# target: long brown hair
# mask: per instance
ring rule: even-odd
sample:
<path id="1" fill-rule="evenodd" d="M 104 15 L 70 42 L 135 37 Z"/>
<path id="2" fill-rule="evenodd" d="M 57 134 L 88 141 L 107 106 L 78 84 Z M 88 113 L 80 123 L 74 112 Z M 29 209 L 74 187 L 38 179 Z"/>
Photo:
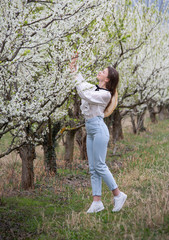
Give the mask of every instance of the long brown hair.
<path id="1" fill-rule="evenodd" d="M 119 81 L 119 74 L 116 69 L 110 66 L 108 68 L 108 77 L 109 81 L 107 82 L 106 83 L 106 87 L 111 93 L 112 97 L 113 97 L 116 91 L 117 86 Z"/>

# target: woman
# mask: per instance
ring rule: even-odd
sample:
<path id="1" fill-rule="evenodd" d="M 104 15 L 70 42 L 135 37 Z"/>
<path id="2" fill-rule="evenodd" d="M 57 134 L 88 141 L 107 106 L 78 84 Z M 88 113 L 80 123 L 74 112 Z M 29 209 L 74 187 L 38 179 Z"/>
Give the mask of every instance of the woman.
<path id="1" fill-rule="evenodd" d="M 80 72 L 76 76 L 76 88 L 78 93 L 82 100 L 81 109 L 82 113 L 84 116 L 87 135 L 87 152 L 89 164 L 89 168 L 91 176 L 91 181 L 93 197 L 93 201 L 87 213 L 92 213 L 102 211 L 104 208 L 103 204 L 101 200 L 102 188 L 102 179 L 104 180 L 108 187 L 112 192 L 114 196 L 114 207 L 112 211 L 115 212 L 120 211 L 127 198 L 127 195 L 120 191 L 114 179 L 105 162 L 106 159 L 107 147 L 109 139 L 109 132 L 107 127 L 103 120 L 104 116 L 104 112 L 106 108 L 109 104 L 111 99 L 114 95 L 116 91 L 117 86 L 119 79 L 119 74 L 113 67 L 108 67 L 102 71 L 98 72 L 97 78 L 99 81 L 99 85 L 93 85 L 89 83 L 85 82 Z M 71 69 L 76 69 L 76 58 L 71 63 Z"/>

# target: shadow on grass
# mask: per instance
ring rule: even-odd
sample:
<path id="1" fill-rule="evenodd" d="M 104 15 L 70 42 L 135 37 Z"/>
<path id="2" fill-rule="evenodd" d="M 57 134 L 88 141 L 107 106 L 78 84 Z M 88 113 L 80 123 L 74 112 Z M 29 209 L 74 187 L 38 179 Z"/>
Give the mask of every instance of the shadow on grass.
<path id="1" fill-rule="evenodd" d="M 67 199 L 61 198 L 57 198 L 53 195 L 39 196 L 19 197 L 18 196 L 14 197 L 2 198 L 0 204 L 0 240 L 8 240 L 35 239 L 42 234 L 47 235 L 47 228 L 44 226 L 50 222 L 57 220 L 63 221 L 65 215 L 65 211 L 68 211 L 67 207 Z M 33 198 L 36 197 L 36 199 Z"/>
<path id="2" fill-rule="evenodd" d="M 16 200 L 13 199 L 9 200 L 8 198 L 8 202 L 1 204 L 0 209 L 0 237 L 1 235 L 0 239 L 4 240 L 25 239 L 30 239 L 37 234 L 37 222 L 35 221 L 32 222 L 32 218 L 35 216 L 40 220 L 40 216 L 36 215 L 35 215 L 34 210 L 33 208 L 24 208 L 19 207 L 19 205 Z M 31 225 L 31 230 L 30 228 Z"/>

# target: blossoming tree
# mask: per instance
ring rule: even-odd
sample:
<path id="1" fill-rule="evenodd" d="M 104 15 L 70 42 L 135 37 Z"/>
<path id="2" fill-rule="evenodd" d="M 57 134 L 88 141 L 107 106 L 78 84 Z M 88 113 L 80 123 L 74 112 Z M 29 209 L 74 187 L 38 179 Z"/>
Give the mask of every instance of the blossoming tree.
<path id="1" fill-rule="evenodd" d="M 100 67 L 105 67 L 110 64 L 118 68 L 120 74 L 119 97 L 119 102 L 118 107 L 113 116 L 113 130 L 114 140 L 123 138 L 121 123 L 121 119 L 128 113 L 138 106 L 142 106 L 144 108 L 147 103 L 157 94 L 164 85 L 159 84 L 160 79 L 158 74 L 165 69 L 165 74 L 167 70 L 167 60 L 163 61 L 164 56 L 166 55 L 165 48 L 162 48 L 162 45 L 167 44 L 166 37 L 162 32 L 164 32 L 164 20 L 168 15 L 167 11 L 162 12 L 157 9 L 155 4 L 147 8 L 146 4 L 142 1 L 137 1 L 134 6 L 131 1 L 117 1 L 110 10 L 109 14 L 102 19 L 100 30 L 100 34 L 98 35 L 96 48 L 93 52 L 94 63 L 92 66 L 97 72 Z M 153 57 L 154 59 L 154 64 L 152 65 Z M 162 68 L 158 68 L 160 64 Z M 88 75 L 91 75 L 90 70 Z"/>
<path id="2" fill-rule="evenodd" d="M 62 118 L 67 113 L 67 109 L 62 107 L 65 102 L 68 98 L 73 88 L 68 64 L 79 41 L 81 42 L 81 51 L 86 51 L 88 39 L 86 39 L 79 34 L 86 31 L 90 25 L 107 7 L 107 1 L 98 1 L 90 0 L 85 2 L 76 0 L 60 1 L 59 3 L 54 1 L 10 1 L 6 0 L 1 3 L 1 12 L 0 16 L 1 28 L 0 37 L 1 41 L 0 50 L 0 75 L 1 79 L 0 84 L 0 137 L 2 138 L 5 134 L 10 133 L 11 137 L 11 141 L 10 145 L 5 152 L 1 153 L 0 157 L 4 156 L 14 150 L 18 150 L 22 159 L 22 184 L 24 188 L 33 187 L 33 160 L 35 157 L 35 144 L 41 141 L 49 126 L 48 118 L 57 120 Z"/>
<path id="3" fill-rule="evenodd" d="M 151 64 L 151 58 L 145 50 L 149 44 L 148 40 L 157 35 L 152 35 L 156 30 L 158 25 L 162 22 L 160 14 L 153 6 L 149 8 L 140 0 L 134 6 L 130 0 L 111 1 L 107 0 L 92 0 L 82 1 L 78 0 L 54 1 L 22 0 L 12 1 L 5 0 L 1 2 L 0 17 L 1 26 L 0 37 L 1 40 L 0 49 L 0 138 L 4 137 L 7 133 L 11 135 L 11 143 L 4 153 L 0 153 L 0 158 L 17 149 L 22 159 L 22 186 L 26 189 L 33 186 L 33 161 L 35 157 L 35 148 L 36 144 L 44 144 L 44 137 L 46 137 L 48 144 L 53 145 L 52 132 L 53 130 L 51 122 L 58 121 L 67 115 L 67 107 L 66 102 L 72 94 L 73 83 L 69 67 L 69 63 L 74 51 L 78 50 L 79 56 L 79 69 L 89 81 L 96 82 L 93 79 L 99 69 L 110 64 L 118 68 L 121 79 L 119 89 L 119 107 L 114 116 L 114 120 L 122 117 L 120 108 L 126 109 L 123 113 L 128 111 L 134 107 L 144 103 L 144 99 L 139 98 L 139 94 L 145 89 L 139 88 L 141 80 L 140 75 L 145 67 Z M 143 94 L 147 94 L 150 90 L 150 84 L 148 84 Z M 163 52 L 161 52 L 160 61 L 157 59 L 156 68 L 163 57 Z M 156 55 L 160 48 L 156 47 L 152 57 Z M 114 133 L 117 135 L 116 129 L 119 130 L 119 126 L 114 126 Z M 150 70 L 146 70 L 146 76 L 147 78 Z M 165 42 L 164 38 L 160 43 Z M 144 55 L 147 60 L 144 62 Z M 48 152 L 50 148 L 46 148 Z"/>

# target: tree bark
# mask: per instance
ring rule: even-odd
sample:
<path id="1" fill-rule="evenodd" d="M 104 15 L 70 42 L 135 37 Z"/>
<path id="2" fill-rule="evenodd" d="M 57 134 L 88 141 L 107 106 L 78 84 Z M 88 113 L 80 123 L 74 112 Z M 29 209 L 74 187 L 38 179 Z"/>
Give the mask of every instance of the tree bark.
<path id="1" fill-rule="evenodd" d="M 71 168 L 72 166 L 73 159 L 74 145 L 74 141 L 76 130 L 72 130 L 68 131 L 66 135 L 65 146 L 65 156 L 64 158 L 66 162 L 66 166 Z"/>
<path id="2" fill-rule="evenodd" d="M 48 173 L 57 173 L 56 156 L 55 148 L 56 146 L 56 138 L 55 138 L 61 127 L 61 126 L 60 122 L 57 122 L 52 125 L 51 119 L 49 117 L 48 122 L 48 132 L 44 138 L 43 146 L 44 154 L 44 159 L 45 171 Z"/>
<path id="3" fill-rule="evenodd" d="M 157 123 L 158 122 L 156 116 L 157 113 L 156 112 L 154 109 L 154 108 L 150 102 L 148 105 L 148 109 L 150 117 L 152 123 Z"/>
<path id="4" fill-rule="evenodd" d="M 113 118 L 113 114 L 109 115 L 111 116 L 105 118 L 104 120 L 110 132 L 112 131 L 112 126 Z"/>
<path id="5" fill-rule="evenodd" d="M 87 160 L 87 156 L 86 145 L 86 132 L 82 130 L 84 129 L 80 128 L 76 133 L 76 142 L 77 142 L 80 149 L 80 153 L 82 161 L 83 160 Z"/>
<path id="6" fill-rule="evenodd" d="M 45 144 L 47 145 L 43 144 L 44 157 L 45 171 L 48 173 L 55 173 L 56 175 L 57 171 L 56 158 L 55 146 L 53 145 L 49 146 L 51 145 Z"/>
<path id="7" fill-rule="evenodd" d="M 78 130 L 71 130 L 67 132 L 65 142 L 65 156 L 64 158 L 66 162 L 66 166 L 71 168 L 72 166 L 73 159 L 74 147 L 74 141 L 76 132 L 82 131 L 80 129 Z M 77 94 L 75 94 L 74 97 L 74 105 L 73 109 L 69 109 L 68 113 L 69 117 L 75 119 L 79 119 L 81 115 L 80 106 L 81 103 L 79 98 Z M 71 120 L 69 122 L 69 126 L 72 127 L 76 126 L 75 125 L 75 122 Z M 82 142 L 84 141 L 82 138 Z"/>
<path id="8" fill-rule="evenodd" d="M 169 117 L 169 106 L 167 105 L 165 106 L 158 107 L 160 108 L 159 111 L 159 119 L 161 120 L 168 119 Z"/>
<path id="9" fill-rule="evenodd" d="M 132 126 L 133 133 L 136 134 L 137 132 L 137 130 L 134 117 L 132 113 L 130 113 L 130 115 Z"/>
<path id="10" fill-rule="evenodd" d="M 26 144 L 19 148 L 19 154 L 22 160 L 22 188 L 26 190 L 34 188 L 34 175 L 33 162 L 36 157 L 35 148 L 36 147 L 32 144 Z"/>
<path id="11" fill-rule="evenodd" d="M 112 131 L 113 136 L 113 140 L 114 144 L 115 142 L 120 140 L 124 138 L 122 129 L 122 125 L 121 120 L 122 120 L 119 109 L 116 109 L 113 114 L 113 133 Z"/>
<path id="12" fill-rule="evenodd" d="M 137 132 L 141 132 L 146 131 L 146 128 L 144 126 L 144 122 L 145 110 L 142 112 L 137 114 Z"/>

